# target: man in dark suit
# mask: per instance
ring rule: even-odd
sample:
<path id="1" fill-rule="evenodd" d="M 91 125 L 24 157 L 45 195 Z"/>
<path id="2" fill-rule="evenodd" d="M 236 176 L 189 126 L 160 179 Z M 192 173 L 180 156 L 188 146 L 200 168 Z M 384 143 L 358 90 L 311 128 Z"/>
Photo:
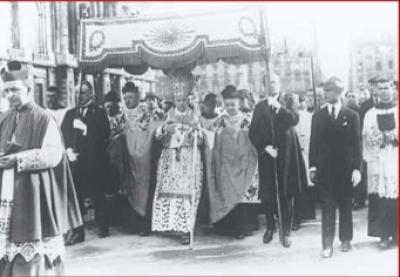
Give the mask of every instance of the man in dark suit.
<path id="1" fill-rule="evenodd" d="M 309 157 L 310 161 L 310 176 L 312 180 L 318 179 L 320 186 L 320 194 L 322 210 L 322 238 L 323 250 L 321 254 L 323 258 L 331 258 L 333 250 L 333 243 L 335 231 L 336 209 L 336 204 L 339 209 L 339 238 L 342 243 L 341 248 L 342 252 L 347 252 L 351 250 L 351 242 L 353 235 L 352 210 L 352 203 L 353 187 L 357 186 L 361 179 L 361 175 L 360 171 L 361 165 L 360 126 L 359 117 L 357 113 L 346 107 L 344 107 L 340 101 L 340 96 L 343 90 L 343 82 L 338 78 L 332 76 L 324 85 L 324 90 L 327 103 L 325 107 L 318 111 L 313 115 L 311 132 L 310 151 Z"/>
<path id="2" fill-rule="evenodd" d="M 286 169 L 291 168 L 285 154 L 288 146 L 287 141 L 287 131 L 292 127 L 296 125 L 298 121 L 298 115 L 285 107 L 279 102 L 280 84 L 278 75 L 273 74 L 271 77 L 271 95 L 256 105 L 249 129 L 249 138 L 256 149 L 258 153 L 258 162 L 260 183 L 259 192 L 259 197 L 263 204 L 265 211 L 267 222 L 267 229 L 263 238 L 263 243 L 269 243 L 272 239 L 276 223 L 275 218 L 278 209 L 274 169 L 274 162 L 277 166 L 277 175 L 282 215 L 282 228 L 284 236 L 282 243 L 284 247 L 290 247 L 290 242 L 289 238 L 293 215 L 293 203 L 294 189 L 290 180 L 295 174 L 289 175 Z"/>
<path id="3" fill-rule="evenodd" d="M 106 111 L 93 103 L 94 92 L 92 85 L 86 81 L 82 81 L 81 89 L 78 100 L 80 104 L 76 108 L 69 110 L 66 114 L 61 127 L 64 138 L 68 157 L 72 165 L 73 173 L 74 178 L 82 212 L 84 212 L 84 199 L 91 198 L 94 206 L 96 221 L 100 228 L 99 237 L 105 237 L 109 235 L 107 205 L 105 194 L 110 191 L 110 184 L 108 176 L 109 170 L 109 158 L 106 149 L 108 144 L 110 133 L 110 128 Z M 66 244 L 73 244 L 84 240 L 84 230 L 83 227 L 73 233 Z"/>

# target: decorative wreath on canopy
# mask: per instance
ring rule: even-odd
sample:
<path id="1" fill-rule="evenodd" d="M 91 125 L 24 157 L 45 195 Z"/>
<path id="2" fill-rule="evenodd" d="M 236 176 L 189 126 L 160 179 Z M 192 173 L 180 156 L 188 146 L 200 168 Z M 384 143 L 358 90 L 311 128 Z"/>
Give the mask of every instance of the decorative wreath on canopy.
<path id="1" fill-rule="evenodd" d="M 89 40 L 89 47 L 90 51 L 95 51 L 102 47 L 104 45 L 106 37 L 104 33 L 104 32 L 97 30 L 90 35 Z"/>

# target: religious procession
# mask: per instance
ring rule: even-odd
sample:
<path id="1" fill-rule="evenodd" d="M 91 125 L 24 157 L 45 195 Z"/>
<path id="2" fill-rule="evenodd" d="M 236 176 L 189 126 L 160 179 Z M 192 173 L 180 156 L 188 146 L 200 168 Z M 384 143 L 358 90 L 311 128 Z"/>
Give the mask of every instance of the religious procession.
<path id="1" fill-rule="evenodd" d="M 311 53 L 306 85 L 298 89 L 277 66 L 271 39 L 273 35 L 269 9 L 253 5 L 246 8 L 221 9 L 152 14 L 131 13 L 123 6 L 124 15 L 97 12 L 114 4 L 104 2 L 44 3 L 42 7 L 60 12 L 63 5 L 80 16 L 75 39 L 69 45 L 77 44 L 77 65 L 68 71 L 67 61 L 43 87 L 38 86 L 37 64 L 11 57 L 2 63 L 1 76 L 0 155 L 0 276 L 37 276 L 137 274 L 239 274 L 243 275 L 287 273 L 309 274 L 312 267 L 321 275 L 329 275 L 342 264 L 347 275 L 374 271 L 377 275 L 397 271 L 398 227 L 398 114 L 397 60 L 392 60 L 393 71 L 375 70 L 351 83 L 339 75 L 322 75 Z M 256 63 L 260 70 L 259 78 L 229 79 L 226 72 L 222 85 L 206 81 L 206 71 L 220 65 L 226 68 L 241 68 Z M 128 78 L 105 82 L 106 70 L 123 71 Z M 145 88 L 140 78 L 150 71 L 157 72 L 158 79 Z M 24 9 L 25 3 L 9 2 L 10 13 Z M 61 17 L 58 23 L 68 32 L 68 17 Z M 375 265 L 381 259 L 390 265 L 384 270 Z M 252 265 L 252 271 L 241 271 L 241 262 Z M 147 4 L 162 11 L 161 3 Z M 269 262 L 280 270 L 262 267 Z M 156 265 L 164 267 L 163 271 L 154 270 Z M 24 37 L 18 37 L 21 50 Z M 361 261 L 363 268 L 353 266 Z"/>

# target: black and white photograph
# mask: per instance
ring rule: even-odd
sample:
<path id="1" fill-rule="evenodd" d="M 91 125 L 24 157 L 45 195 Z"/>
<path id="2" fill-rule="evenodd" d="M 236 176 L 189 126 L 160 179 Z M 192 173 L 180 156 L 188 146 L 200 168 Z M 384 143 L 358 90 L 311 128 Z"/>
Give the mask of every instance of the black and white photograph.
<path id="1" fill-rule="evenodd" d="M 234 1 L 1 1 L 0 6 L 0 276 L 398 276 L 399 113 L 398 109 L 399 1 L 338 2 L 310 1 Z"/>

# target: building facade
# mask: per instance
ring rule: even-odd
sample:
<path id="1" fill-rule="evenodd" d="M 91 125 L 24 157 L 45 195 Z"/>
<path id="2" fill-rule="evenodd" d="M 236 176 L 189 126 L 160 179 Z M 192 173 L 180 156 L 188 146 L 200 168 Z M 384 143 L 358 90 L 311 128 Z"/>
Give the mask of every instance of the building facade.
<path id="1" fill-rule="evenodd" d="M 350 51 L 350 63 L 349 84 L 349 89 L 354 90 L 361 86 L 367 86 L 369 79 L 380 74 L 397 82 L 398 70 L 398 50 L 396 38 L 388 35 L 388 36 L 370 39 L 360 39 L 352 43 Z"/>
<path id="2" fill-rule="evenodd" d="M 0 23 L 2 27 L 0 45 L 0 67 L 4 67 L 9 60 L 18 60 L 32 70 L 34 82 L 34 98 L 39 105 L 46 106 L 46 88 L 50 86 L 57 86 L 62 92 L 64 105 L 71 107 L 75 105 L 75 89 L 80 75 L 77 57 L 78 51 L 79 27 L 81 18 L 98 17 L 131 16 L 126 10 L 121 8 L 117 2 L 62 2 L 0 2 Z M 121 69 L 108 69 L 103 72 L 92 75 L 83 74 L 83 78 L 90 81 L 94 84 L 96 93 L 96 101 L 100 103 L 104 94 L 110 90 L 119 92 L 124 82 L 134 77 Z M 144 86 L 147 91 L 151 89 L 152 81 L 151 77 L 145 76 L 138 80 L 139 85 Z M 1 107 L 5 107 L 3 98 Z"/>
<path id="3" fill-rule="evenodd" d="M 227 84 L 235 85 L 239 89 L 245 89 L 253 92 L 257 98 L 265 93 L 264 85 L 264 81 L 266 69 L 264 61 L 256 62 L 249 64 L 238 65 L 228 64 L 221 61 L 216 63 L 204 65 L 198 65 L 194 70 L 194 74 L 198 76 L 197 90 L 201 96 L 209 92 L 219 94 Z M 317 86 L 322 81 L 322 75 L 317 58 L 313 58 L 313 62 L 311 62 L 311 52 L 302 51 L 298 50 L 290 52 L 286 49 L 278 53 L 273 53 L 270 62 L 270 72 L 276 73 L 280 78 L 282 92 L 291 92 L 299 94 L 303 94 L 308 90 L 312 88 L 312 73 L 311 66 L 313 63 L 314 73 L 314 81 Z M 163 75 L 161 71 L 157 73 L 157 80 L 159 81 L 156 85 L 156 91 L 160 96 L 169 97 L 163 93 L 162 84 Z"/>

